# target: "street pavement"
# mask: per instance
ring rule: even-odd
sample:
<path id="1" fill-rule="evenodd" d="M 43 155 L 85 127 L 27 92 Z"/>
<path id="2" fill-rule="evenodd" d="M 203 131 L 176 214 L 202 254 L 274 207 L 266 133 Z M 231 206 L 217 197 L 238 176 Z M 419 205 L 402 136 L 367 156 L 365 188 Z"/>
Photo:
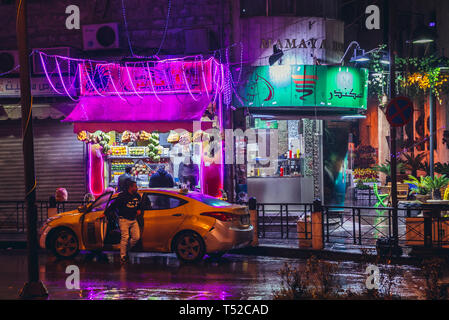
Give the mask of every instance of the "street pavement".
<path id="1" fill-rule="evenodd" d="M 237 299 L 248 300 L 272 299 L 274 290 L 280 289 L 280 279 L 279 271 L 285 263 L 304 266 L 306 260 L 242 255 L 226 255 L 218 260 L 207 258 L 197 264 L 180 263 L 174 254 L 131 253 L 130 263 L 124 266 L 120 266 L 118 254 L 110 252 L 99 256 L 86 253 L 82 253 L 72 260 L 58 260 L 44 253 L 40 255 L 40 276 L 49 291 L 49 299 L 86 299 L 97 300 L 120 299 L 148 299 L 165 300 L 169 299 L 200 300 L 204 299 L 219 300 Z M 0 252 L 0 299 L 17 299 L 19 290 L 27 280 L 26 250 L 17 249 L 7 250 L 3 248 Z M 338 277 L 343 287 L 358 291 L 364 288 L 367 275 L 365 274 L 366 266 L 355 262 L 338 262 Z M 417 269 L 410 266 L 399 266 L 398 291 L 404 297 L 414 297 L 414 293 L 409 287 L 404 277 L 407 272 L 417 274 Z M 66 289 L 66 281 L 70 274 L 65 274 L 68 265 L 76 265 L 80 271 L 80 289 Z"/>

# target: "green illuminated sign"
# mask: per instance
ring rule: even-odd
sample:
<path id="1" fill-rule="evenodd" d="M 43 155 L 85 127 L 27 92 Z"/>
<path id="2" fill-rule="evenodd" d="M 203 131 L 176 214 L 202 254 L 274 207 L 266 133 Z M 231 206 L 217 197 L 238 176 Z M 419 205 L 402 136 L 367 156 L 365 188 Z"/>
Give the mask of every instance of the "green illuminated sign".
<path id="1" fill-rule="evenodd" d="M 281 66 L 269 66 L 249 67 L 242 69 L 240 85 L 238 89 L 238 96 L 235 100 L 235 104 L 244 107 L 320 107 L 327 108 L 332 107 L 366 109 L 367 105 L 368 83 L 368 70 L 351 67 L 333 66 L 307 66 L 303 65 Z M 238 77 L 238 71 L 233 74 Z"/>

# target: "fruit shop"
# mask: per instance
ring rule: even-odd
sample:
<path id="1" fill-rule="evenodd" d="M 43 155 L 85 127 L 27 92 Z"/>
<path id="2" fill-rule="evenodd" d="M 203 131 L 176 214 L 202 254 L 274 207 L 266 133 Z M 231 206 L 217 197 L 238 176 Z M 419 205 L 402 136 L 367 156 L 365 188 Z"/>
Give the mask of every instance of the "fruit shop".
<path id="1" fill-rule="evenodd" d="M 222 110 L 221 111 L 220 66 L 214 59 L 190 61 L 180 60 L 140 64 L 81 66 L 80 71 L 81 92 L 79 102 L 72 112 L 64 121 L 73 123 L 78 140 L 85 142 L 87 146 L 86 172 L 89 192 L 96 196 L 104 192 L 107 187 L 116 188 L 119 176 L 125 173 L 127 167 L 131 167 L 131 174 L 142 189 L 148 187 L 151 176 L 162 166 L 173 176 L 175 182 L 181 185 L 182 179 L 180 169 L 183 165 L 189 164 L 198 170 L 198 176 L 191 188 L 213 196 L 220 196 L 223 185 L 222 146 L 215 143 L 213 137 L 216 133 L 220 134 Z"/>

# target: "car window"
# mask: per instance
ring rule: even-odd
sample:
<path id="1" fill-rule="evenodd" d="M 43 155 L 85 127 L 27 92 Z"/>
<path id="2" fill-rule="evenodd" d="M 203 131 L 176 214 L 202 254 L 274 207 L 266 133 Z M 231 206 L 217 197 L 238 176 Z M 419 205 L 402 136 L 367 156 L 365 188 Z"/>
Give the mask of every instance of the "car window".
<path id="1" fill-rule="evenodd" d="M 104 211 L 104 210 L 106 207 L 112 194 L 113 193 L 106 193 L 102 195 L 91 205 L 90 210 L 91 212 L 100 211 Z"/>
<path id="2" fill-rule="evenodd" d="M 114 213 L 118 213 L 116 212 L 112 212 L 112 206 L 116 200 L 118 198 L 115 198 L 110 200 L 106 209 L 104 213 L 107 217 L 108 216 Z M 118 211 L 117 209 L 114 211 Z"/>
<path id="3" fill-rule="evenodd" d="M 214 197 L 202 194 L 200 193 L 192 192 L 184 195 L 188 197 L 196 200 L 213 207 L 227 207 L 232 205 L 231 203 L 215 198 Z"/>
<path id="4" fill-rule="evenodd" d="M 185 200 L 175 197 L 167 195 L 154 193 L 148 193 L 144 195 L 143 206 L 144 210 L 163 210 L 176 208 L 182 206 L 187 202 Z"/>

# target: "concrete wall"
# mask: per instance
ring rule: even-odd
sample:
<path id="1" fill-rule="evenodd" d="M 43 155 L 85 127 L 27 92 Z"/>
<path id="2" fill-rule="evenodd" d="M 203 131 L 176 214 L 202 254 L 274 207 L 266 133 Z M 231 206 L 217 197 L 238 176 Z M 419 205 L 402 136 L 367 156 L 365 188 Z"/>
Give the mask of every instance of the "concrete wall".
<path id="1" fill-rule="evenodd" d="M 112 22 L 118 22 L 120 27 L 120 47 L 119 54 L 128 54 L 128 43 L 124 27 L 121 0 L 29 0 L 28 3 L 30 48 L 38 48 L 60 46 L 71 46 L 82 49 L 82 30 L 68 30 L 65 26 L 66 17 L 65 10 L 68 5 L 79 5 L 82 25 Z M 171 0 L 171 11 L 166 40 L 162 53 L 171 54 L 184 54 L 184 29 L 205 28 L 211 31 L 213 49 L 229 45 L 229 41 L 225 33 L 230 22 L 230 8 L 228 0 Z M 142 54 L 151 53 L 151 48 L 159 48 L 164 32 L 168 6 L 168 0 L 126 0 L 126 13 L 131 41 L 136 54 Z M 0 21 L 2 21 L 2 31 L 0 35 L 0 49 L 16 49 L 15 22 L 15 4 L 0 4 Z"/>
<path id="2" fill-rule="evenodd" d="M 318 59 L 322 63 L 335 63 L 341 58 L 344 52 L 344 31 L 343 22 L 336 20 L 327 20 L 322 18 L 308 17 L 252 17 L 250 18 L 240 18 L 239 27 L 234 26 L 234 35 L 233 37 L 235 42 L 242 42 L 244 48 L 243 57 L 244 61 L 256 66 L 268 65 L 268 57 L 273 54 L 273 44 L 283 50 L 282 65 L 306 64 L 313 65 Z"/>

